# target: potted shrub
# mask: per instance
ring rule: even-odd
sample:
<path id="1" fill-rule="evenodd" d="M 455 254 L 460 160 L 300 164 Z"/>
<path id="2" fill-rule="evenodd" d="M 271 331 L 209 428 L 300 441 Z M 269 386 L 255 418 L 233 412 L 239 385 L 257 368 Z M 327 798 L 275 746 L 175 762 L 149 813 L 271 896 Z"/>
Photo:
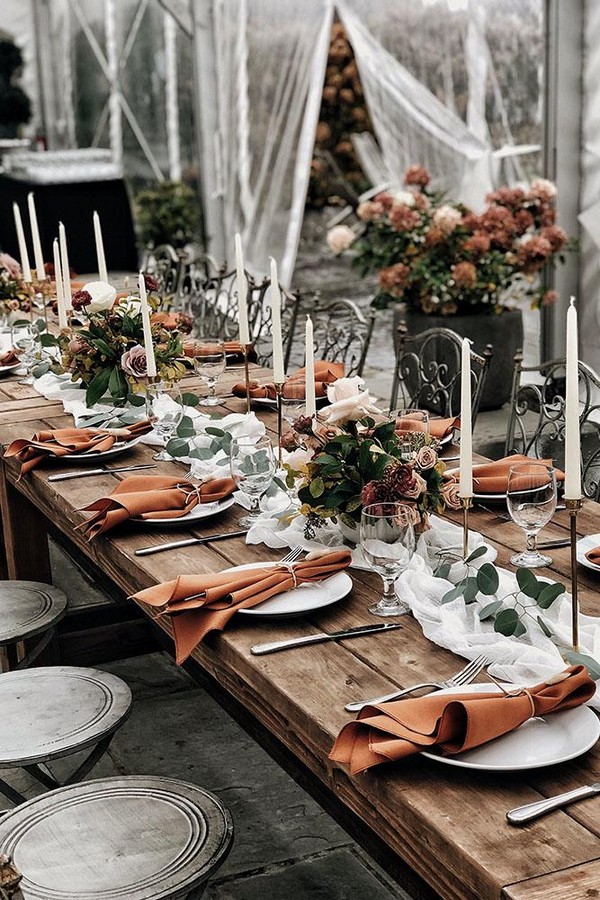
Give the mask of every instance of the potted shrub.
<path id="1" fill-rule="evenodd" d="M 485 209 L 479 214 L 429 189 L 430 175 L 422 166 L 410 166 L 405 176 L 404 189 L 395 193 L 386 191 L 359 205 L 356 212 L 362 228 L 358 237 L 344 225 L 329 232 L 328 243 L 337 253 L 351 245 L 355 252 L 354 263 L 363 274 L 378 272 L 379 289 L 373 303 L 380 308 L 392 303 L 401 304 L 395 312 L 395 326 L 404 319 L 411 334 L 435 327 L 446 327 L 473 340 L 474 350 L 481 353 L 489 342 L 495 349 L 481 406 L 496 409 L 508 399 L 514 354 L 523 342 L 521 312 L 513 304 L 525 296 L 535 307 L 553 302 L 557 295 L 540 287 L 539 271 L 562 260 L 569 241 L 565 232 L 556 225 L 555 186 L 544 178 L 533 181 L 527 188 L 500 188 L 487 196 Z"/>
<path id="2" fill-rule="evenodd" d="M 194 191 L 187 185 L 177 182 L 162 182 L 152 189 L 142 191 L 135 197 L 136 215 L 141 240 L 144 246 L 156 247 L 162 244 L 169 244 L 176 248 L 180 248 L 197 238 L 199 223 L 199 201 Z"/>

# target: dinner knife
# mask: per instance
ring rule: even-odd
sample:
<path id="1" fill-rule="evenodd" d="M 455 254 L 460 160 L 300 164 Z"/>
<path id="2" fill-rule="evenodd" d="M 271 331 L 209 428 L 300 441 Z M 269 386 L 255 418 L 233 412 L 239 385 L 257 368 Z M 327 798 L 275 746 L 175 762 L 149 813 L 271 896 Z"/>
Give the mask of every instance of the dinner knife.
<path id="1" fill-rule="evenodd" d="M 305 646 L 317 643 L 378 633 L 403 627 L 400 623 L 381 623 L 383 624 L 365 625 L 332 633 L 318 633 L 291 639 L 258 644 L 251 647 L 251 653 L 255 655 L 263 655 L 299 646 Z"/>
<path id="2" fill-rule="evenodd" d="M 525 824 L 532 820 L 553 810 L 569 804 L 578 800 L 593 796 L 600 793 L 600 783 L 593 783 L 552 797 L 515 808 L 507 812 L 506 816 L 509 823 L 516 826 Z"/>
<path id="3" fill-rule="evenodd" d="M 557 539 L 544 542 L 537 543 L 537 549 L 556 549 L 564 547 L 570 546 L 570 539 Z"/>
<path id="4" fill-rule="evenodd" d="M 152 468 L 156 468 L 156 464 L 141 464 L 109 469 L 101 468 L 89 469 L 82 471 L 49 475 L 47 481 L 57 481 L 66 480 L 83 477 L 87 477 L 100 474 L 109 474 L 132 471 Z"/>
<path id="5" fill-rule="evenodd" d="M 134 551 L 136 556 L 144 556 L 172 549 L 180 548 L 197 544 L 204 544 L 225 539 L 237 537 L 248 534 L 246 530 L 235 531 L 206 536 L 201 538 L 190 538 L 172 542 L 141 548 Z"/>

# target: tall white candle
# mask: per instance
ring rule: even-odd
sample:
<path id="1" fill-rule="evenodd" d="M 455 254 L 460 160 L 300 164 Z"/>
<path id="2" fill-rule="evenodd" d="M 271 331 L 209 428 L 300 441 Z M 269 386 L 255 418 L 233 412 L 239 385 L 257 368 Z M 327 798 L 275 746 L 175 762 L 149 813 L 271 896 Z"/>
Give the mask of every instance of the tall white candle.
<path id="1" fill-rule="evenodd" d="M 306 403 L 306 416 L 312 416 L 316 415 L 315 368 L 314 361 L 314 349 L 313 326 L 311 318 L 307 315 L 305 335 L 305 381 L 306 387 L 305 391 Z"/>
<path id="2" fill-rule="evenodd" d="M 72 309 L 71 296 L 72 298 L 71 286 L 70 271 L 65 228 L 62 222 L 59 222 L 59 240 L 61 259 L 61 267 L 63 283 L 63 292 L 65 307 L 68 314 Z"/>
<path id="3" fill-rule="evenodd" d="M 470 499 L 473 495 L 472 454 L 472 430 L 471 407 L 471 360 L 470 341 L 465 337 L 462 342 L 461 371 L 460 452 L 460 467 L 459 496 Z"/>
<path id="4" fill-rule="evenodd" d="M 570 305 L 567 313 L 566 336 L 566 381 L 565 404 L 565 469 L 564 498 L 568 500 L 577 500 L 582 498 L 581 479 L 581 457 L 579 413 L 578 358 L 578 328 L 577 311 L 575 307 L 575 298 L 571 297 Z"/>
<path id="5" fill-rule="evenodd" d="M 32 278 L 28 254 L 19 206 L 13 202 L 13 212 L 16 230 L 19 249 L 21 268 L 24 281 L 31 284 Z"/>
<path id="6" fill-rule="evenodd" d="M 146 353 L 147 365 L 147 373 L 148 377 L 155 377 L 157 373 L 155 357 L 151 329 L 149 303 L 148 305 L 144 276 L 141 271 L 139 274 L 139 287 L 144 340 L 144 345 Z"/>
<path id="7" fill-rule="evenodd" d="M 28 206 L 34 253 L 37 281 L 43 281 L 46 276 L 37 219 L 37 216 L 33 191 L 28 194 Z"/>
<path id="8" fill-rule="evenodd" d="M 108 281 L 108 276 L 104 250 L 103 239 L 100 220 L 98 213 L 94 210 L 93 217 L 93 223 L 98 264 L 99 280 L 106 282 Z"/>
<path id="9" fill-rule="evenodd" d="M 238 306 L 239 338 L 241 344 L 246 345 L 250 343 L 247 302 L 248 284 L 244 269 L 243 257 L 241 239 L 239 233 L 235 233 L 235 247 L 237 280 Z"/>
<path id="10" fill-rule="evenodd" d="M 59 325 L 61 329 L 67 328 L 68 324 L 64 299 L 60 253 L 58 239 L 55 238 L 53 242 L 53 252 L 55 275 L 55 282 L 57 302 Z"/>
<path id="11" fill-rule="evenodd" d="M 283 357 L 283 349 L 281 319 L 281 300 L 276 263 L 272 257 L 270 261 L 271 265 L 270 297 L 272 317 L 273 364 L 274 381 L 276 385 L 285 383 L 285 375 Z"/>

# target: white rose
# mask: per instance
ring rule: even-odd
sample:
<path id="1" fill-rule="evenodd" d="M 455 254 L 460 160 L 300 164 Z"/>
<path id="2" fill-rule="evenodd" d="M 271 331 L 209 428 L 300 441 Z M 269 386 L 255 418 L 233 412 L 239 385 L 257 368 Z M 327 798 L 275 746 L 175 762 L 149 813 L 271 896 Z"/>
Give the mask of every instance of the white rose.
<path id="1" fill-rule="evenodd" d="M 415 201 L 414 194 L 410 191 L 400 190 L 392 194 L 394 202 L 394 205 L 402 205 L 410 207 L 414 207 Z"/>
<path id="2" fill-rule="evenodd" d="M 327 243 L 329 248 L 333 253 L 340 254 L 349 248 L 354 241 L 356 236 L 350 227 L 343 225 L 339 225 L 331 229 L 327 234 Z"/>
<path id="3" fill-rule="evenodd" d="M 288 466 L 295 472 L 303 473 L 307 471 L 307 464 L 310 462 L 314 455 L 314 451 L 301 447 L 291 452 L 284 451 L 284 463 Z"/>
<path id="4" fill-rule="evenodd" d="M 330 403 L 334 403 L 340 400 L 355 396 L 359 394 L 364 384 L 364 379 L 359 376 L 342 377 L 327 386 L 327 396 Z"/>
<path id="5" fill-rule="evenodd" d="M 94 281 L 84 285 L 83 289 L 89 293 L 92 299 L 90 303 L 86 305 L 86 312 L 91 313 L 106 311 L 112 308 L 115 302 L 117 293 L 116 289 L 108 283 L 103 281 Z"/>
<path id="6" fill-rule="evenodd" d="M 446 234 L 450 234 L 455 229 L 462 219 L 462 215 L 459 211 L 448 205 L 442 205 L 433 213 L 433 222 L 438 227 Z"/>

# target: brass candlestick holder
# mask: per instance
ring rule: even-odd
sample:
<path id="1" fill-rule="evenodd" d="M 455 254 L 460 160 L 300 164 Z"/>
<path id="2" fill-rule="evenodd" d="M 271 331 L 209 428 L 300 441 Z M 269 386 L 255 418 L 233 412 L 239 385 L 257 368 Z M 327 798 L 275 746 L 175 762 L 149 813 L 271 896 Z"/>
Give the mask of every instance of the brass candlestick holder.
<path id="1" fill-rule="evenodd" d="M 284 383 L 275 383 L 274 386 L 277 399 L 277 423 L 278 445 L 278 465 L 280 469 L 282 466 L 282 447 L 281 443 L 282 439 L 283 411 L 282 399 L 283 395 Z"/>
<path id="2" fill-rule="evenodd" d="M 250 395 L 249 362 L 249 355 L 253 345 L 249 343 L 241 346 L 243 347 L 244 365 L 244 371 L 246 394 L 246 410 L 249 414 L 251 410 Z"/>
<path id="3" fill-rule="evenodd" d="M 583 498 L 577 499 L 565 499 L 565 506 L 569 512 L 570 524 L 571 578 L 572 614 L 572 646 L 574 652 L 579 652 L 579 609 L 577 567 L 577 515 L 582 506 Z"/>
<path id="4" fill-rule="evenodd" d="M 462 497 L 461 495 L 460 500 L 463 513 L 463 558 L 467 559 L 469 552 L 469 510 L 472 506 L 472 497 Z"/>

